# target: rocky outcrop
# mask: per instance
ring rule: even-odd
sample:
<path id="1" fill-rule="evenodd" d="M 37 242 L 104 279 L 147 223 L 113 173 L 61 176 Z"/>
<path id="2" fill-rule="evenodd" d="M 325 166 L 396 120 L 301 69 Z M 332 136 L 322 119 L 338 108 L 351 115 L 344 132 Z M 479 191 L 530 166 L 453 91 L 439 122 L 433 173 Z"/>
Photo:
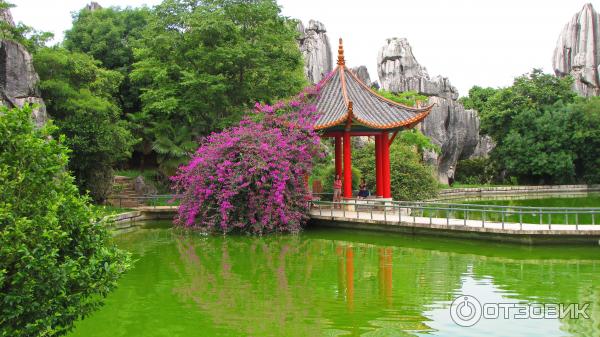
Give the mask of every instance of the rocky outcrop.
<path id="1" fill-rule="evenodd" d="M 35 121 L 38 126 L 43 125 L 47 120 L 46 108 L 38 88 L 39 78 L 34 68 L 31 55 L 24 46 L 16 42 L 7 40 L 0 40 L 0 102 L 4 105 L 10 107 L 22 107 L 26 102 L 34 106 L 33 116 Z M 9 10 L 4 10 L 0 16 L 7 23 L 13 25 L 12 16 Z"/>
<path id="2" fill-rule="evenodd" d="M 600 17 L 591 4 L 586 4 L 581 11 L 573 16 L 570 22 L 567 23 L 560 34 L 554 54 L 553 61 L 553 67 L 557 76 L 563 76 L 572 75 L 575 80 L 574 85 L 574 90 L 583 96 L 596 96 L 600 95 L 600 79 L 599 75 L 600 61 Z"/>
<path id="3" fill-rule="evenodd" d="M 15 25 L 13 17 L 11 12 L 9 8 L 3 8 L 5 9 L 0 9 L 0 21 L 7 23 L 9 25 L 14 27 Z"/>
<path id="4" fill-rule="evenodd" d="M 92 11 L 98 10 L 103 8 L 99 3 L 95 2 L 92 2 L 84 7 L 86 8 L 84 9 Z"/>
<path id="5" fill-rule="evenodd" d="M 473 110 L 466 110 L 457 100 L 459 96 L 457 89 L 450 82 L 448 78 L 438 76 L 431 79 L 425 68 L 418 63 L 407 40 L 403 38 L 389 38 L 379 52 L 378 57 L 378 72 L 380 85 L 383 89 L 394 92 L 414 91 L 429 97 L 429 104 L 435 104 L 431 113 L 420 126 L 422 132 L 441 148 L 441 154 L 431 153 L 425 153 L 425 160 L 437 167 L 439 179 L 442 183 L 447 183 L 447 174 L 450 166 L 456 166 L 457 160 L 470 158 L 474 156 L 486 156 L 493 146 L 490 138 L 479 136 L 480 122 L 477 112 Z"/>
<path id="6" fill-rule="evenodd" d="M 367 67 L 363 65 L 360 65 L 362 66 L 352 68 L 351 71 L 364 83 L 368 86 L 370 87 L 373 85 L 373 81 L 372 83 L 371 80 Z"/>
<path id="7" fill-rule="evenodd" d="M 318 83 L 326 74 L 332 71 L 333 65 L 332 52 L 325 26 L 320 21 L 310 20 L 306 28 L 301 22 L 296 26 L 300 34 L 298 41 L 299 47 L 303 55 L 305 65 L 304 67 L 306 76 L 309 81 L 314 84 Z"/>

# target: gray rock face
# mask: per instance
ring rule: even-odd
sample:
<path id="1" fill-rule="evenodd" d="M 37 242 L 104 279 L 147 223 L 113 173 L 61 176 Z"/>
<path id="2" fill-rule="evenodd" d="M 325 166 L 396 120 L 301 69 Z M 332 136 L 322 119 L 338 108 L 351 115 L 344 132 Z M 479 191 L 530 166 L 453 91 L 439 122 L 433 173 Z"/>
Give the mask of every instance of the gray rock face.
<path id="1" fill-rule="evenodd" d="M 378 56 L 378 73 L 381 87 L 386 90 L 394 92 L 402 92 L 412 90 L 428 96 L 436 96 L 454 100 L 458 99 L 458 92 L 456 88 L 452 86 L 448 78 L 438 76 L 431 79 L 426 69 L 419 64 L 413 54 L 412 49 L 406 38 L 391 38 L 386 40 L 386 45 L 380 49 Z"/>
<path id="2" fill-rule="evenodd" d="M 583 96 L 596 96 L 600 95 L 600 80 L 599 76 L 600 66 L 600 17 L 591 4 L 587 3 L 580 12 L 574 15 L 571 20 L 564 27 L 559 37 L 553 58 L 553 64 L 554 70 L 557 76 L 562 76 L 571 75 L 575 78 L 574 90 Z"/>
<path id="3" fill-rule="evenodd" d="M 85 9 L 92 11 L 101 9 L 103 8 L 99 3 L 95 2 L 91 2 L 90 4 L 86 5 Z"/>
<path id="4" fill-rule="evenodd" d="M 435 167 L 437 167 L 439 180 L 445 184 L 448 180 L 448 173 L 450 166 L 456 167 L 457 160 L 470 158 L 476 156 L 487 156 L 493 145 L 491 138 L 479 136 L 480 122 L 477 112 L 473 110 L 466 110 L 457 100 L 459 95 L 457 90 L 450 82 L 448 78 L 438 76 L 431 79 L 425 67 L 421 66 L 417 61 L 407 40 L 403 38 L 392 38 L 386 40 L 386 44 L 380 50 L 378 56 L 378 69 L 379 81 L 383 89 L 394 92 L 400 92 L 412 90 L 429 97 L 429 104 L 435 104 L 431 113 L 420 126 L 421 131 L 435 143 L 441 147 L 441 155 L 431 152 L 425 154 L 424 159 Z"/>
<path id="5" fill-rule="evenodd" d="M 311 19 L 306 27 L 301 23 L 298 24 L 297 29 L 300 33 L 298 43 L 304 59 L 305 65 L 305 74 L 307 78 L 311 83 L 316 84 L 328 73 L 332 71 L 333 65 L 332 53 L 330 43 L 327 35 L 325 26 L 320 22 Z"/>
<path id="6" fill-rule="evenodd" d="M 15 25 L 13 17 L 11 12 L 10 9 L 6 8 L 8 9 L 0 9 L 0 21 L 2 21 L 8 23 L 9 25 L 14 27 Z"/>
<path id="7" fill-rule="evenodd" d="M 39 78 L 33 66 L 32 57 L 25 47 L 16 42 L 7 40 L 0 40 L 0 103 L 9 107 L 21 107 L 27 103 L 34 105 L 33 117 L 38 126 L 43 125 L 47 120 L 46 108 L 38 88 Z M 0 18 L 5 19 L 12 20 L 12 16 L 8 10 L 0 14 Z M 8 21 L 9 24 L 13 24 L 12 21 Z"/>
<path id="8" fill-rule="evenodd" d="M 137 195 L 141 196 L 156 195 L 158 192 L 155 186 L 150 183 L 146 182 L 143 176 L 139 175 L 140 176 L 137 176 L 134 183 L 134 187 Z"/>
<path id="9" fill-rule="evenodd" d="M 368 86 L 371 87 L 373 84 L 370 77 L 367 67 L 363 65 L 360 65 L 362 66 L 352 68 L 351 71 L 364 83 Z"/>

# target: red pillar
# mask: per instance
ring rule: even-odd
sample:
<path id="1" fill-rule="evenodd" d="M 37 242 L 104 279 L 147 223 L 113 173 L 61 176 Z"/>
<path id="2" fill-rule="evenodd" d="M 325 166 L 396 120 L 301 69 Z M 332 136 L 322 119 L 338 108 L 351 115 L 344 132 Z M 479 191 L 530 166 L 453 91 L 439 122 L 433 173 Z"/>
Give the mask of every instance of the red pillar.
<path id="1" fill-rule="evenodd" d="M 391 179 L 390 170 L 389 139 L 387 132 L 382 132 L 382 143 L 381 145 L 383 154 L 382 158 L 383 174 L 383 198 L 391 198 Z"/>
<path id="2" fill-rule="evenodd" d="M 383 178 L 382 180 L 383 174 L 382 157 L 381 136 L 376 134 L 375 139 L 375 150 L 376 172 L 376 197 L 383 197 Z"/>
<path id="3" fill-rule="evenodd" d="M 343 182 L 344 194 L 343 192 L 345 198 L 352 198 L 352 179 L 351 148 L 350 131 L 344 131 L 343 148 L 344 146 L 344 178 Z"/>
<path id="4" fill-rule="evenodd" d="M 340 176 L 340 179 L 342 176 L 342 140 L 341 136 L 335 136 L 335 170 L 336 174 Z"/>

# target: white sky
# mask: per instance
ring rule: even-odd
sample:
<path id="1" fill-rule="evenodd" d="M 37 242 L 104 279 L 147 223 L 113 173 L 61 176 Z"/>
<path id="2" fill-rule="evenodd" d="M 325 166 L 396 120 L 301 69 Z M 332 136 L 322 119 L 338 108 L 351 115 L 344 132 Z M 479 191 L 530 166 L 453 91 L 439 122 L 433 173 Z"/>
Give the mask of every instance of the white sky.
<path id="1" fill-rule="evenodd" d="M 307 21 L 312 18 L 323 22 L 328 30 L 334 54 L 337 49 L 337 38 L 343 37 L 347 62 L 349 66 L 367 65 L 372 80 L 377 79 L 376 66 L 377 53 L 388 37 L 403 37 L 407 38 L 419 63 L 427 68 L 430 76 L 440 75 L 447 76 L 464 96 L 473 85 L 498 87 L 510 85 L 514 77 L 530 71 L 534 67 L 552 72 L 552 54 L 559 34 L 563 27 L 588 0 L 375 0 L 279 0 L 284 15 Z M 71 12 L 77 11 L 91 1 L 85 0 L 11 0 L 17 7 L 12 10 L 16 22 L 20 21 L 41 30 L 54 32 L 58 39 L 62 39 L 62 33 L 71 27 Z M 103 6 L 125 6 L 156 5 L 161 0 L 96 0 Z M 600 10 L 600 0 L 593 0 L 596 9 Z"/>

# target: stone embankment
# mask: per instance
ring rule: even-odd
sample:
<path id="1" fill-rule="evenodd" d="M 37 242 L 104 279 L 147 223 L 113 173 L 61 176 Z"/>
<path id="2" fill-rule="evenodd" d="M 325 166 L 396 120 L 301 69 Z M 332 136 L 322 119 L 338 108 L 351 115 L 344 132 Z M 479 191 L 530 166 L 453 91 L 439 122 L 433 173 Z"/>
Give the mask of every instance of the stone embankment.
<path id="1" fill-rule="evenodd" d="M 576 193 L 595 192 L 600 191 L 600 185 L 550 185 L 546 186 L 510 186 L 488 187 L 466 188 L 460 188 L 446 189 L 442 190 L 436 200 L 465 197 L 482 196 L 508 195 L 527 194 L 537 194 L 572 193 Z"/>
<path id="2" fill-rule="evenodd" d="M 157 206 L 155 207 L 139 207 L 133 211 L 105 217 L 109 229 L 118 232 L 134 229 L 146 221 L 163 220 L 172 220 L 177 212 L 178 206 Z"/>

